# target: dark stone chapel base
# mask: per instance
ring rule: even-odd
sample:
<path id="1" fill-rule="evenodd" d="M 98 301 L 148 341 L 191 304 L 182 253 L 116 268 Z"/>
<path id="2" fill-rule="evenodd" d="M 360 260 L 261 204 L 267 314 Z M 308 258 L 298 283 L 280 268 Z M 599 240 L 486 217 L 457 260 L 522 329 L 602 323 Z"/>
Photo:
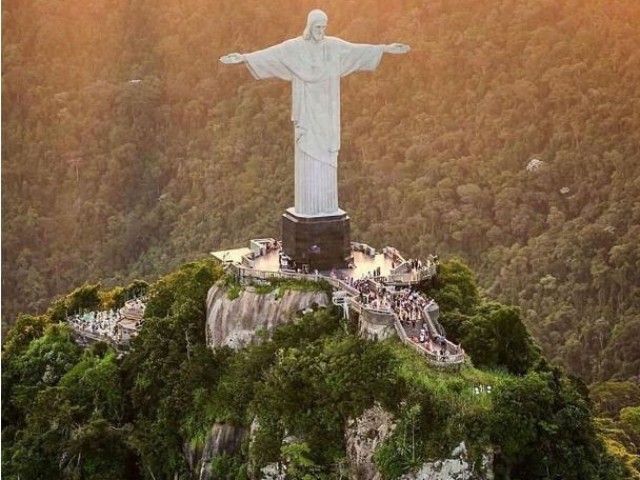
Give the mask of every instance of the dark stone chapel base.
<path id="1" fill-rule="evenodd" d="M 310 272 L 314 269 L 323 270 L 329 270 L 333 268 L 346 268 L 350 259 L 350 219 L 346 213 L 341 215 L 322 217 L 301 217 L 288 210 L 283 214 L 282 223 L 282 248 L 284 253 L 296 262 L 297 267 L 303 268 L 307 264 Z"/>

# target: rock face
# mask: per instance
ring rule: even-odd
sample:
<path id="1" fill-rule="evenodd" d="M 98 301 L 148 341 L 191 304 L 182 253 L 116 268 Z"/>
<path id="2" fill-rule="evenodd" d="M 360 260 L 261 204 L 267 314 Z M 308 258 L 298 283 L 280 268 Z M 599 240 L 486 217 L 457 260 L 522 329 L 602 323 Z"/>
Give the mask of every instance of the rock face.
<path id="1" fill-rule="evenodd" d="M 227 297 L 228 289 L 221 285 L 214 285 L 209 291 L 207 297 L 207 317 L 206 326 L 207 344 L 211 347 L 228 346 L 234 349 L 241 349 L 256 339 L 256 331 L 263 329 L 270 330 L 281 324 L 285 323 L 298 311 L 308 309 L 314 304 L 325 307 L 329 302 L 329 297 L 323 292 L 310 292 L 287 290 L 280 292 L 276 291 L 266 294 L 258 294 L 253 287 L 248 286 L 243 289 L 238 297 L 232 300 Z"/>
<path id="2" fill-rule="evenodd" d="M 395 427 L 391 414 L 378 405 L 367 410 L 358 418 L 350 422 L 346 430 L 346 444 L 347 456 L 352 471 L 351 478 L 356 479 L 379 480 L 381 477 L 377 470 L 373 461 L 373 455 L 378 447 L 392 432 Z"/>
<path id="3" fill-rule="evenodd" d="M 195 449 L 189 445 L 185 445 L 184 450 L 185 457 L 189 464 L 191 472 L 197 474 L 198 480 L 213 480 L 210 465 L 213 458 L 222 454 L 233 455 L 239 452 L 244 438 L 248 432 L 246 428 L 224 424 L 214 424 L 207 436 L 203 447 Z"/>
<path id="4" fill-rule="evenodd" d="M 392 414 L 386 411 L 378 405 L 367 410 L 358 418 L 347 425 L 346 438 L 347 457 L 350 465 L 350 478 L 354 480 L 378 480 L 382 478 L 373 461 L 373 456 L 376 450 L 395 429 Z M 484 455 L 482 461 L 482 473 L 473 473 L 473 466 L 466 461 L 467 454 L 466 445 L 462 442 L 451 454 L 451 458 L 424 463 L 417 472 L 403 475 L 400 480 L 493 480 L 492 461 L 492 454 Z"/>
<path id="5" fill-rule="evenodd" d="M 373 310 L 363 309 L 359 320 L 359 328 L 358 332 L 360 337 L 365 339 L 377 341 L 382 340 L 396 335 L 394 324 L 395 318 L 393 314 L 374 311 Z"/>
<path id="6" fill-rule="evenodd" d="M 473 473 L 473 466 L 468 463 L 464 458 L 439 460 L 438 461 L 425 463 L 417 473 L 413 474 L 403 475 L 399 480 L 493 480 L 494 478 L 492 467 L 492 459 L 490 455 L 485 455 L 483 458 L 483 468 L 484 472 L 480 474 Z"/>

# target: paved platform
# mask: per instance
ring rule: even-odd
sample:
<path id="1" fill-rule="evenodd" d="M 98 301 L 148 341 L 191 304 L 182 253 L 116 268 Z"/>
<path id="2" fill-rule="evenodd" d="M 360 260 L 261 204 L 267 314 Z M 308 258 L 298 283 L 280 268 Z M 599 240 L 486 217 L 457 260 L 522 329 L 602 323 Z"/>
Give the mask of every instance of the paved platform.
<path id="1" fill-rule="evenodd" d="M 353 278 L 355 280 L 360 279 L 372 274 L 376 268 L 380 267 L 380 273 L 383 277 L 391 273 L 392 267 L 392 260 L 380 252 L 373 257 L 363 252 L 354 251 L 352 253 L 354 268 L 342 269 L 334 269 L 333 271 L 337 277 L 343 279 Z M 255 259 L 254 268 L 256 270 L 274 272 L 279 271 L 279 251 L 272 251 Z M 318 272 L 324 276 L 330 276 L 332 271 L 328 270 Z"/>

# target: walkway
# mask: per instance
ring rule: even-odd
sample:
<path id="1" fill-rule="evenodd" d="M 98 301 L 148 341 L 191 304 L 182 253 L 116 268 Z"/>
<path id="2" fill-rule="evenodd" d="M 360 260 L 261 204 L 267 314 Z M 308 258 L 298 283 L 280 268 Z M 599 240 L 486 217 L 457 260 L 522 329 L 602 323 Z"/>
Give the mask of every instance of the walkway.
<path id="1" fill-rule="evenodd" d="M 348 307 L 361 314 L 364 309 L 374 313 L 392 315 L 395 329 L 401 340 L 424 356 L 430 364 L 440 367 L 456 366 L 463 363 L 465 354 L 462 348 L 446 339 L 445 331 L 437 320 L 439 308 L 435 301 L 426 297 L 413 289 L 414 285 L 435 275 L 437 264 L 433 257 L 423 264 L 415 260 L 404 260 L 394 248 L 386 247 L 382 256 L 387 260 L 378 259 L 372 264 L 377 266 L 368 270 L 360 268 L 345 269 L 328 272 L 308 274 L 286 269 L 277 269 L 279 265 L 277 248 L 264 249 L 258 252 L 254 250 L 240 263 L 228 263 L 226 268 L 242 282 L 275 278 L 283 278 L 318 281 L 325 280 L 337 290 L 346 292 L 341 296 Z M 375 250 L 363 244 L 356 244 L 360 250 L 356 252 L 372 258 L 376 257 Z M 353 273 L 366 271 L 365 278 L 356 279 Z M 386 271 L 384 266 L 393 266 Z"/>
<path id="2" fill-rule="evenodd" d="M 423 295 L 409 286 L 400 289 L 396 284 L 391 286 L 375 279 L 368 279 L 364 282 L 357 281 L 359 293 L 357 297 L 352 298 L 349 304 L 359 310 L 372 308 L 378 311 L 385 311 L 394 315 L 394 325 L 400 339 L 420 353 L 432 364 L 438 366 L 458 365 L 464 362 L 464 352 L 461 347 L 447 340 L 443 327 L 437 320 L 439 313 L 439 307 L 435 301 Z"/>
<path id="3" fill-rule="evenodd" d="M 146 305 L 144 300 L 136 298 L 127 301 L 123 307 L 117 310 L 95 311 L 69 316 L 66 321 L 74 330 L 79 341 L 84 344 L 88 344 L 100 341 L 108 343 L 117 348 L 127 347 L 131 339 L 137 334 L 140 327 L 144 321 L 143 316 Z"/>
<path id="4" fill-rule="evenodd" d="M 430 257 L 425 263 L 415 260 L 405 260 L 394 247 L 385 247 L 381 255 L 368 245 L 357 243 L 352 244 L 354 260 L 352 268 L 323 272 L 305 273 L 282 268 L 278 242 L 272 239 L 251 240 L 250 249 L 246 249 L 232 262 L 225 259 L 237 253 L 233 250 L 225 251 L 223 256 L 226 269 L 242 282 L 279 278 L 316 281 L 325 280 L 336 290 L 343 292 L 340 296 L 347 307 L 361 314 L 366 311 L 375 315 L 390 316 L 395 329 L 401 341 L 423 355 L 430 364 L 440 367 L 458 366 L 463 363 L 465 354 L 461 347 L 447 340 L 443 328 L 437 320 L 439 308 L 435 301 L 424 296 L 412 288 L 417 284 L 436 275 L 437 257 Z M 75 331 L 79 340 L 85 343 L 104 341 L 118 348 L 127 348 L 131 338 L 135 336 L 144 321 L 145 301 L 141 299 L 131 299 L 119 310 L 92 312 L 70 316 L 67 321 Z"/>

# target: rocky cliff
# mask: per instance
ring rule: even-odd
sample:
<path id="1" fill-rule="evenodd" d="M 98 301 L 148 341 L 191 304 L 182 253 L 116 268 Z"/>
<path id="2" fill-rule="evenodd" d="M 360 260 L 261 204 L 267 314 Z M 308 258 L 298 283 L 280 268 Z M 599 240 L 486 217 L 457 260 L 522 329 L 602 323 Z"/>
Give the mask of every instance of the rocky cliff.
<path id="1" fill-rule="evenodd" d="M 373 457 L 376 450 L 393 432 L 395 428 L 394 420 L 392 414 L 384 410 L 380 405 L 376 404 L 375 406 L 367 410 L 358 418 L 349 422 L 346 431 L 346 438 L 347 455 L 351 469 L 350 478 L 354 480 L 364 479 L 371 480 L 379 480 L 383 477 L 377 470 Z M 438 460 L 424 463 L 417 472 L 403 475 L 400 480 L 490 480 L 494 478 L 492 467 L 492 454 L 483 455 L 481 471 L 474 471 L 474 466 L 467 461 L 466 443 L 462 442 L 451 454 L 451 458 Z"/>
<path id="2" fill-rule="evenodd" d="M 393 431 L 395 427 L 392 415 L 377 404 L 375 406 L 367 410 L 358 418 L 349 422 L 346 431 L 346 441 L 347 455 L 351 469 L 351 479 L 364 479 L 379 480 L 381 477 L 373 461 L 373 455 L 378 447 Z"/>
<path id="3" fill-rule="evenodd" d="M 244 438 L 247 433 L 247 429 L 238 426 L 222 424 L 214 424 L 208 433 L 206 437 L 204 445 L 199 447 L 191 445 L 187 442 L 183 447 L 183 452 L 188 463 L 194 479 L 203 480 L 211 480 L 214 478 L 211 470 L 211 463 L 213 458 L 224 454 L 231 456 L 239 452 Z"/>
<path id="4" fill-rule="evenodd" d="M 210 289 L 207 296 L 207 317 L 206 326 L 207 344 L 211 347 L 228 346 L 234 349 L 240 349 L 255 340 L 257 331 L 264 329 L 270 330 L 281 324 L 285 323 L 290 319 L 292 314 L 316 306 L 327 306 L 330 300 L 324 292 L 314 291 L 282 290 L 278 288 L 268 294 L 258 293 L 255 288 L 250 286 L 244 287 L 237 298 L 229 299 L 229 289 L 222 285 L 217 284 Z"/>

